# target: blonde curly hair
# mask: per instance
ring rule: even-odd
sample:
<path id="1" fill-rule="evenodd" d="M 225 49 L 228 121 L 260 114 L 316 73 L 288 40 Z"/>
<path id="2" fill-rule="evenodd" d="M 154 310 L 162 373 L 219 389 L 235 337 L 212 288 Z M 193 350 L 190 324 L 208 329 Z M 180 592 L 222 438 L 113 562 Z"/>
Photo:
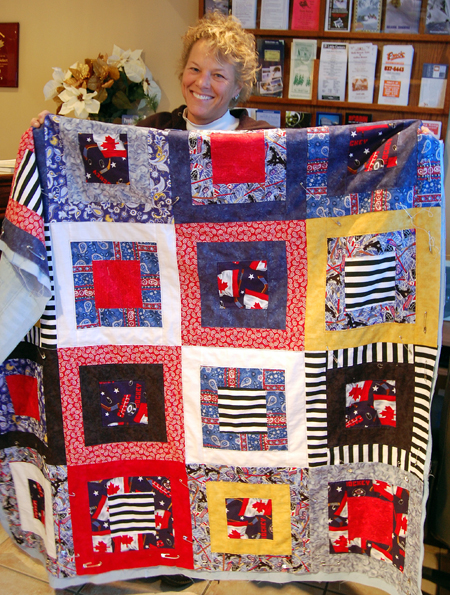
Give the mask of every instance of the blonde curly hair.
<path id="1" fill-rule="evenodd" d="M 245 101 L 251 94 L 253 85 L 256 79 L 256 73 L 258 69 L 258 57 L 256 51 L 256 45 L 254 36 L 244 30 L 239 21 L 233 16 L 226 16 L 218 12 L 209 12 L 195 24 L 189 28 L 183 38 L 183 47 L 179 67 L 179 79 L 181 80 L 193 46 L 198 40 L 206 40 L 209 46 L 214 53 L 216 59 L 220 62 L 226 61 L 234 67 L 236 84 L 243 85 L 238 96 L 232 99 L 231 104 L 235 106 L 238 101 Z"/>

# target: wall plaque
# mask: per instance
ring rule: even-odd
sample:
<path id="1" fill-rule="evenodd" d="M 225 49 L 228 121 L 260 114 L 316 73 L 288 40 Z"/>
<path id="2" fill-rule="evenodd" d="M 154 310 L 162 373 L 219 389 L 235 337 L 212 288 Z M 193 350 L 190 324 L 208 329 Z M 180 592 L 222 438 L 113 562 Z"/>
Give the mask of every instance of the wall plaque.
<path id="1" fill-rule="evenodd" d="M 18 63 L 19 41 L 19 23 L 0 23 L 0 87 L 18 87 Z"/>

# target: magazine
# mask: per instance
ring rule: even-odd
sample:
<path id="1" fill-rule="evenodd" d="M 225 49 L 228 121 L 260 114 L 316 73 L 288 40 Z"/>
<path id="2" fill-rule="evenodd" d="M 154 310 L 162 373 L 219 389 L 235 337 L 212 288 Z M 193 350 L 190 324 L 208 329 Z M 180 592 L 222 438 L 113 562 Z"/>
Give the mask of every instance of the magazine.
<path id="1" fill-rule="evenodd" d="M 419 33 L 419 26 L 421 7 L 421 0 L 387 0 L 385 15 L 384 32 L 387 33 Z"/>
<path id="2" fill-rule="evenodd" d="M 278 97 L 282 97 L 283 93 L 284 55 L 284 40 L 275 40 L 260 38 L 257 41 L 257 48 L 260 67 L 257 76 L 256 88 L 254 90 L 255 95 Z"/>
<path id="3" fill-rule="evenodd" d="M 352 0 L 326 0 L 325 31 L 350 31 L 351 21 Z"/>
<path id="4" fill-rule="evenodd" d="M 353 31 L 376 32 L 380 32 L 381 24 L 382 0 L 355 0 L 354 9 Z"/>

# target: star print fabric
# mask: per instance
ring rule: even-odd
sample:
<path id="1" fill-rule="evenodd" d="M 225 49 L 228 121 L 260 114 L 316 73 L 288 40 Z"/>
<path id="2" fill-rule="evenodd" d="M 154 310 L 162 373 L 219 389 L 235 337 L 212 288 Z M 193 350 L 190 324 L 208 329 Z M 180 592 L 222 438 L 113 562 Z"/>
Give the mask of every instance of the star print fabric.
<path id="1" fill-rule="evenodd" d="M 87 183 L 115 184 L 129 184 L 128 161 L 128 143 L 126 134 L 115 134 L 111 133 L 97 134 L 85 134 L 79 133 L 79 146 L 83 161 Z"/>
<path id="2" fill-rule="evenodd" d="M 221 262 L 217 263 L 217 275 L 221 308 L 227 308 L 264 309 L 268 309 L 268 286 L 267 261 L 244 261 L 239 263 L 225 262 Z"/>

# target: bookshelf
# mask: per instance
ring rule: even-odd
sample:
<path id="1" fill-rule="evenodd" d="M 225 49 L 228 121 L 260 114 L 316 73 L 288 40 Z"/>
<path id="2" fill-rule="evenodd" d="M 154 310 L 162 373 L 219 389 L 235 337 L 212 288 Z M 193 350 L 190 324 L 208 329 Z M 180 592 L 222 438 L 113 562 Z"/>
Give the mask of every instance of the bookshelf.
<path id="1" fill-rule="evenodd" d="M 344 123 L 346 113 L 372 114 L 373 121 L 392 119 L 417 119 L 434 120 L 442 122 L 441 138 L 446 139 L 450 104 L 450 80 L 447 85 L 444 108 L 418 107 L 423 63 L 431 63 L 450 64 L 450 35 L 432 35 L 424 33 L 427 0 L 422 0 L 419 34 L 374 33 L 366 32 L 329 32 L 324 30 L 326 2 L 321 0 L 318 31 L 284 30 L 267 30 L 259 29 L 261 0 L 258 0 L 257 28 L 249 31 L 257 38 L 284 39 L 285 45 L 284 84 L 283 97 L 279 98 L 253 96 L 246 102 L 246 107 L 281 111 L 281 125 L 285 127 L 285 114 L 287 110 L 311 112 L 313 116 L 312 120 L 314 124 L 316 112 L 337 112 L 342 114 Z M 318 76 L 321 45 L 323 41 L 336 41 L 352 43 L 372 42 L 378 46 L 378 52 L 375 79 L 374 100 L 371 104 L 342 101 L 323 101 L 317 99 Z M 400 45 L 409 44 L 414 45 L 414 53 L 408 106 L 381 105 L 377 103 L 383 46 L 388 44 Z M 318 45 L 317 58 L 314 65 L 314 77 L 311 101 L 288 98 L 291 44 L 294 38 L 301 39 L 311 38 L 317 39 Z M 199 0 L 199 17 L 204 15 L 204 0 Z M 384 18 L 380 26 L 384 27 Z M 292 11 L 292 2 L 289 10 Z"/>

